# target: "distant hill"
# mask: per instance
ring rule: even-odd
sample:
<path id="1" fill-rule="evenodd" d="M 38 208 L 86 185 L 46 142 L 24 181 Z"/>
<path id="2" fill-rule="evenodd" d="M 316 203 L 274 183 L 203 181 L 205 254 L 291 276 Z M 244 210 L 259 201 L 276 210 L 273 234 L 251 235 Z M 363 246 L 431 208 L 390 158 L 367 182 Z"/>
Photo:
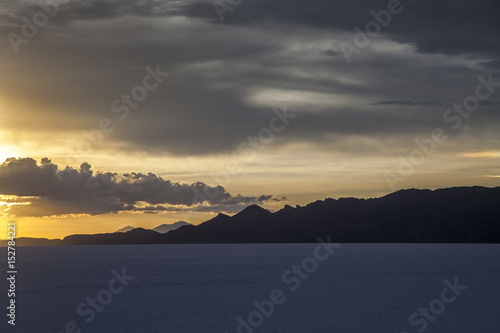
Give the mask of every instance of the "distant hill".
<path id="1" fill-rule="evenodd" d="M 15 243 L 16 248 L 18 246 L 49 246 L 64 245 L 62 241 L 63 240 L 57 239 L 35 238 L 21 237 L 15 239 L 16 245 Z M 0 246 L 4 247 L 8 246 L 8 240 L 0 240 Z"/>
<path id="2" fill-rule="evenodd" d="M 192 224 L 183 221 L 179 221 L 171 224 L 163 224 L 152 229 L 152 230 L 163 234 L 168 232 L 172 230 L 178 229 L 179 227 L 187 225 L 191 225 Z"/>
<path id="3" fill-rule="evenodd" d="M 127 227 L 124 227 L 114 232 L 117 233 L 122 233 L 130 231 L 136 228 L 129 226 L 125 226 Z"/>
<path id="4" fill-rule="evenodd" d="M 64 245 L 107 245 L 130 244 L 158 244 L 162 243 L 162 234 L 154 231 L 141 228 L 136 228 L 124 233 L 112 233 L 88 235 L 73 235 L 65 237 L 62 241 Z"/>
<path id="5" fill-rule="evenodd" d="M 189 225 L 191 224 L 183 221 L 179 221 L 171 224 L 163 224 L 152 229 L 151 230 L 161 233 L 166 233 L 169 231 L 174 230 L 182 226 Z M 138 229 L 130 226 L 126 226 L 114 232 L 117 233 L 123 233 L 136 229 Z"/>
<path id="6" fill-rule="evenodd" d="M 199 225 L 185 225 L 164 234 L 155 231 L 138 228 L 124 233 L 119 233 L 92 235 L 74 235 L 66 237 L 61 243 L 66 245 L 101 244 L 169 244 L 192 243 L 301 243 L 316 242 L 317 237 L 325 238 L 330 234 L 332 242 L 405 243 L 500 243 L 500 188 L 472 187 L 458 187 L 436 190 L 422 190 L 412 189 L 398 191 L 380 198 L 368 199 L 347 198 L 319 200 L 302 207 L 287 206 L 276 212 L 272 213 L 256 205 L 249 206 L 239 213 L 233 216 L 221 214 Z"/>
<path id="7" fill-rule="evenodd" d="M 221 214 L 213 219 L 199 225 L 189 228 L 184 227 L 166 234 L 165 243 L 210 243 L 315 242 L 318 236 L 325 238 L 330 235 L 333 242 L 352 242 L 451 243 L 500 243 L 500 188 L 470 187 L 434 190 L 402 190 L 377 199 L 358 199 L 354 198 L 328 199 L 311 203 L 303 207 L 286 206 L 281 210 L 271 213 L 257 206 L 251 206 L 232 217 Z"/>

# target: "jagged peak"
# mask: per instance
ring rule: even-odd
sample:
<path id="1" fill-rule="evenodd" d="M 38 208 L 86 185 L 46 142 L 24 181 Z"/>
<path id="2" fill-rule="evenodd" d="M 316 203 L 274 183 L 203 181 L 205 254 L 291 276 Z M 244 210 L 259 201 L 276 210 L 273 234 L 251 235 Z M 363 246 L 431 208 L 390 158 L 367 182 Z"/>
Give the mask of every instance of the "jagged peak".
<path id="1" fill-rule="evenodd" d="M 259 206 L 259 205 L 254 204 L 247 207 L 240 212 L 233 216 L 235 217 L 248 216 L 264 216 L 272 214 L 271 212 Z"/>
<path id="2" fill-rule="evenodd" d="M 132 230 L 136 228 L 133 227 L 131 226 L 128 226 L 124 227 L 114 232 L 117 233 L 124 233 Z"/>

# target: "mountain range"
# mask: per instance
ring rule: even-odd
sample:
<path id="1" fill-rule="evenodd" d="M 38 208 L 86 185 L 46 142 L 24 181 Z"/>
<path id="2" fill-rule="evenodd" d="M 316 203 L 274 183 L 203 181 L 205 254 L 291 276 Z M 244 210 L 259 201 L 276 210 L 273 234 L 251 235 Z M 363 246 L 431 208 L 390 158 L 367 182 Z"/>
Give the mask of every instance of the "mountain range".
<path id="1" fill-rule="evenodd" d="M 271 212 L 256 205 L 252 205 L 232 216 L 221 214 L 196 226 L 187 224 L 165 233 L 139 228 L 123 232 L 89 235 L 70 235 L 61 240 L 31 239 L 18 238 L 18 245 L 69 245 L 124 244 L 171 244 L 194 243 L 303 243 L 316 242 L 318 237 L 329 238 L 333 242 L 402 243 L 500 243 L 500 188 L 476 187 L 460 187 L 432 190 L 411 189 L 398 191 L 382 197 L 369 199 L 346 198 L 318 200 L 305 206 L 287 207 L 275 212 Z"/>
<path id="2" fill-rule="evenodd" d="M 177 229 L 182 226 L 188 225 L 192 225 L 191 224 L 183 221 L 179 221 L 171 224 L 163 224 L 152 229 L 150 229 L 159 233 L 166 233 L 169 231 Z M 132 230 L 137 229 L 137 228 L 130 226 L 126 226 L 114 232 L 116 233 L 120 233 L 127 232 Z"/>

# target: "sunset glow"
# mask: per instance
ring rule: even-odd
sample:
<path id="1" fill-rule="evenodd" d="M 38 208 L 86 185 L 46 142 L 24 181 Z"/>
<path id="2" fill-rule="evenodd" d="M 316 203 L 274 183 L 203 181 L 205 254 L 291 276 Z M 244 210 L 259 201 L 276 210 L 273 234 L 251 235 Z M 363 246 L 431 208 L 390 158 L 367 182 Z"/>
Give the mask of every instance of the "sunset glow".
<path id="1" fill-rule="evenodd" d="M 463 47 L 457 47 L 457 31 L 446 28 L 436 42 L 432 34 L 401 19 L 364 47 L 355 46 L 356 32 L 352 28 L 371 12 L 371 5 L 342 14 L 331 8 L 332 18 L 306 19 L 301 11 L 290 13 L 277 6 L 264 10 L 256 4 L 244 4 L 222 22 L 210 2 L 106 2 L 72 1 L 25 43 L 2 38 L 0 52 L 0 196 L 0 219 L 20 221 L 19 236 L 60 237 L 74 233 L 112 232 L 125 226 L 149 227 L 182 220 L 196 225 L 221 213 L 234 214 L 254 203 L 273 211 L 330 197 L 379 197 L 404 188 L 437 188 L 457 186 L 500 186 L 499 92 L 500 80 L 496 49 L 498 37 L 494 30 L 473 27 L 482 38 L 480 45 L 468 29 L 463 35 Z M 0 6 L 5 11 L 2 35 L 22 34 L 22 17 L 38 4 L 31 0 Z M 430 4 L 414 4 L 417 16 L 427 18 Z M 462 27 L 452 16 L 448 25 L 432 17 L 438 27 Z M 246 12 L 243 6 L 258 6 Z"/>

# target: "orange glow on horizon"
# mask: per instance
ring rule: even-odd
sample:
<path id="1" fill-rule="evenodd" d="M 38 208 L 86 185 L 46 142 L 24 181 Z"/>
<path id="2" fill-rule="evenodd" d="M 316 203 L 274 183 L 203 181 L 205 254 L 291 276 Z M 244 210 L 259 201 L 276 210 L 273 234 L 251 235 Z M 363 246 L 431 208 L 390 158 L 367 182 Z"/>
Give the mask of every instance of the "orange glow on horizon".
<path id="1" fill-rule="evenodd" d="M 461 155 L 468 158 L 500 158 L 500 151 L 484 151 L 482 152 L 465 153 Z"/>

